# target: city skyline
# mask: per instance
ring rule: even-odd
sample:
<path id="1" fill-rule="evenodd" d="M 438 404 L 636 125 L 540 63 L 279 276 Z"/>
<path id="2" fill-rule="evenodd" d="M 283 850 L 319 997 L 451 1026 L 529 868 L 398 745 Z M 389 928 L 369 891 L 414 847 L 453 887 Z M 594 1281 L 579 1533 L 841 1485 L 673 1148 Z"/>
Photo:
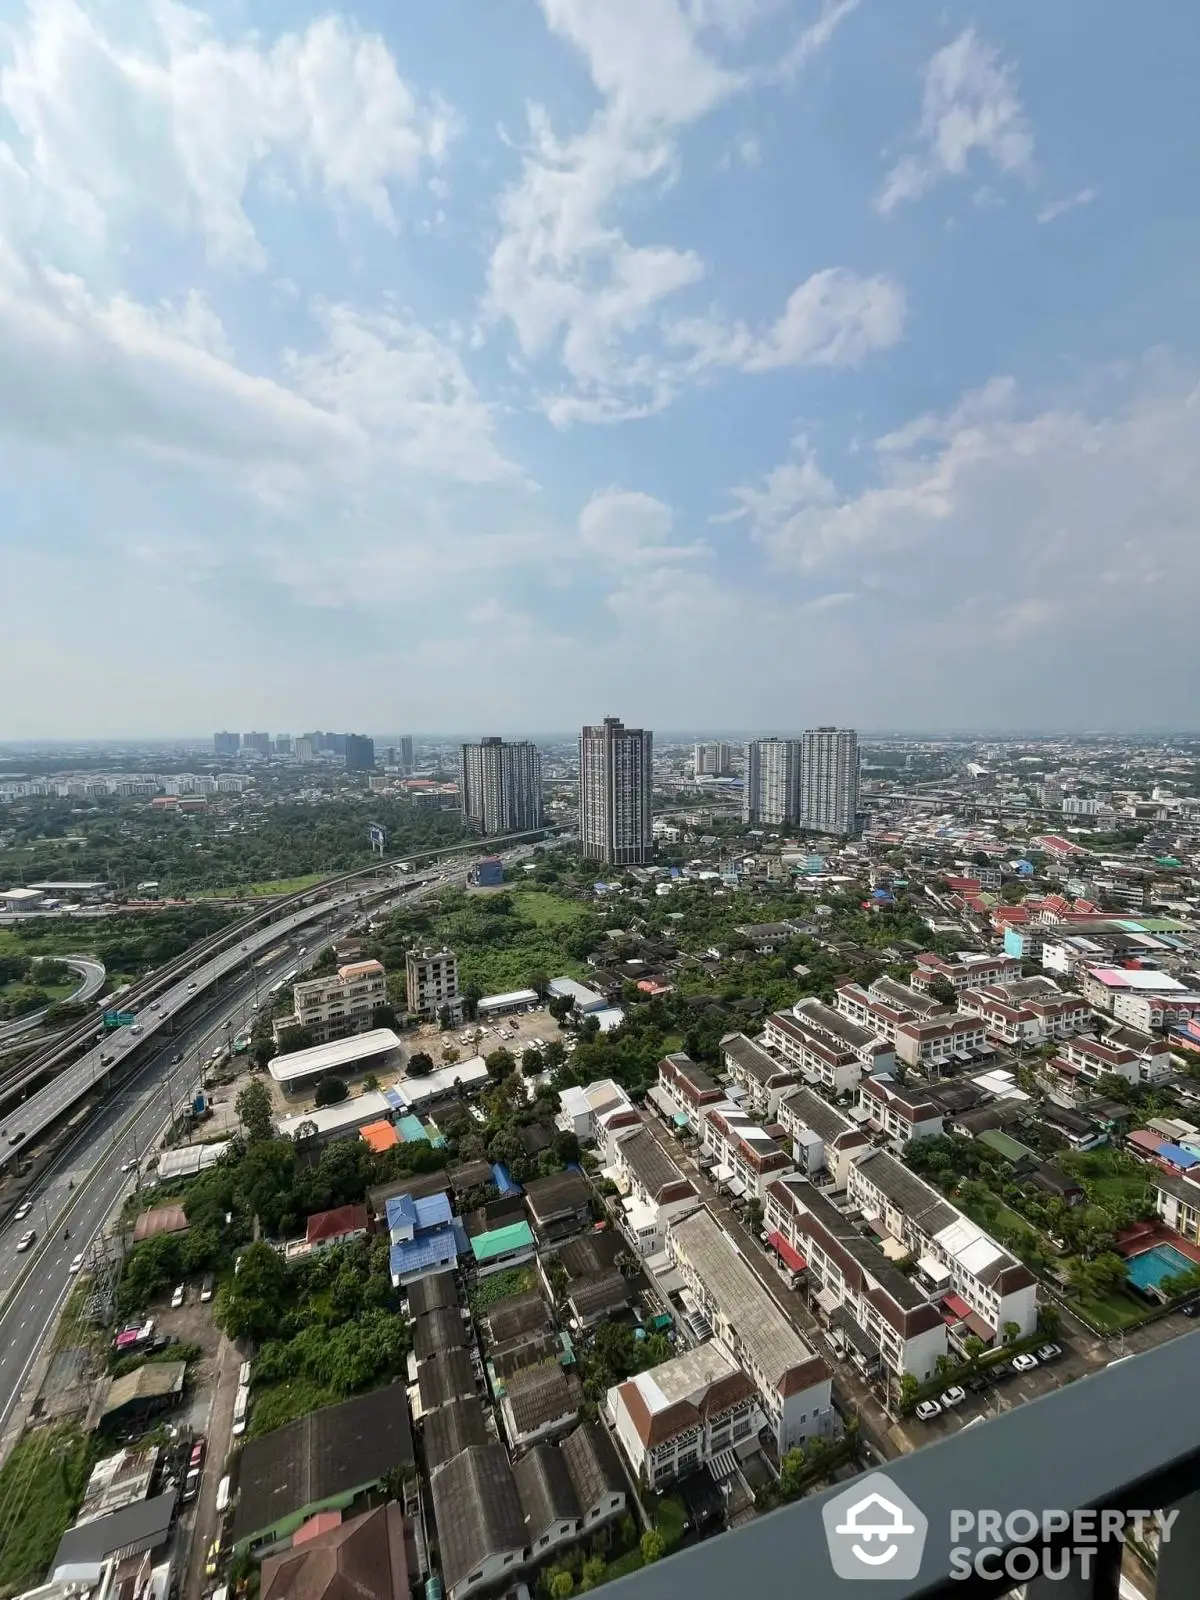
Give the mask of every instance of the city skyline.
<path id="1" fill-rule="evenodd" d="M 297 729 L 303 718 L 380 729 L 402 713 L 458 735 L 576 725 L 584 702 L 635 707 L 648 725 L 789 728 L 798 691 L 818 684 L 821 720 L 893 731 L 1168 728 L 1189 722 L 1200 657 L 1192 620 L 1200 584 L 1200 289 L 1190 268 L 1200 248 L 1192 169 L 1200 103 L 1166 64 L 1193 60 L 1198 23 L 1189 8 L 1161 8 L 1147 31 L 1073 0 L 1049 13 L 1025 0 L 992 14 L 921 0 L 900 13 L 873 0 L 517 0 L 502 11 L 476 0 L 393 13 L 372 3 L 133 6 L 132 0 L 27 0 L 0 39 L 0 545 L 6 592 L 0 738 L 161 737 L 164 728 L 240 726 Z"/>

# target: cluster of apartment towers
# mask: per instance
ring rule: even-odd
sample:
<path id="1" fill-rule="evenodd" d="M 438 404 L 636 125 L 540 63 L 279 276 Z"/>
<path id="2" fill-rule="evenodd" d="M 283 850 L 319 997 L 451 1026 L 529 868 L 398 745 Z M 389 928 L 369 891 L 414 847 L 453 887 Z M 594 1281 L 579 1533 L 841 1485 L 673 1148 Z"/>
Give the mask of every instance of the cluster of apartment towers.
<path id="1" fill-rule="evenodd" d="M 746 822 L 795 827 L 844 837 L 855 832 L 859 797 L 859 751 L 856 731 L 822 726 L 795 738 L 765 738 L 746 743 L 743 782 L 743 816 Z M 579 742 L 579 837 L 584 857 L 615 866 L 640 865 L 652 859 L 653 734 L 650 730 L 626 727 L 618 718 L 608 717 L 601 724 L 582 727 Z M 462 746 L 460 784 L 464 816 L 485 834 L 498 835 L 528 831 L 543 826 L 541 757 L 534 743 L 491 737 Z M 732 765 L 728 746 L 697 746 L 698 751 L 726 750 L 726 767 Z M 700 766 L 709 760 L 697 757 L 697 777 Z"/>

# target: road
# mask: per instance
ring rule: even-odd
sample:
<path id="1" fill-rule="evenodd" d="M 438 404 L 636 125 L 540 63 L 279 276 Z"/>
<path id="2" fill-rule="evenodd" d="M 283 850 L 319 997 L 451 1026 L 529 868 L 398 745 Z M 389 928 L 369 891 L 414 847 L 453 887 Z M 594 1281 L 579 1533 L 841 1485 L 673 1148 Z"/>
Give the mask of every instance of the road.
<path id="1" fill-rule="evenodd" d="M 136 1177 L 121 1169 L 145 1156 L 164 1125 L 170 1105 L 180 1106 L 198 1090 L 204 1058 L 215 1046 L 249 1022 L 256 995 L 264 994 L 281 975 L 315 961 L 318 947 L 345 924 L 346 901 L 325 902 L 325 921 L 312 926 L 312 918 L 288 919 L 308 934 L 309 947 L 304 957 L 288 950 L 265 973 L 251 970 L 203 1011 L 191 1016 L 149 1056 L 143 1070 L 92 1113 L 78 1135 L 38 1181 L 31 1212 L 23 1219 L 11 1218 L 0 1230 L 0 1339 L 0 1430 L 1 1434 L 43 1342 L 74 1281 L 67 1268 L 76 1255 L 88 1250 Z M 466 870 L 446 867 L 441 873 L 416 880 L 399 879 L 379 910 L 466 880 Z M 162 998 L 163 1016 L 171 999 L 181 1006 L 197 998 L 183 984 Z M 38 1230 L 36 1244 L 26 1254 L 15 1251 L 18 1238 L 29 1228 Z M 268 943 L 281 943 L 286 923 L 274 924 Z M 507 859 L 518 859 L 528 848 L 519 846 Z"/>
<path id="2" fill-rule="evenodd" d="M 72 955 L 58 958 L 83 979 L 82 985 L 65 998 L 65 1002 L 86 1004 L 100 993 L 106 978 L 106 969 L 103 963 L 93 957 L 78 955 Z M 0 1046 L 40 1026 L 49 1006 L 39 1010 L 17 1020 L 0 1026 Z"/>

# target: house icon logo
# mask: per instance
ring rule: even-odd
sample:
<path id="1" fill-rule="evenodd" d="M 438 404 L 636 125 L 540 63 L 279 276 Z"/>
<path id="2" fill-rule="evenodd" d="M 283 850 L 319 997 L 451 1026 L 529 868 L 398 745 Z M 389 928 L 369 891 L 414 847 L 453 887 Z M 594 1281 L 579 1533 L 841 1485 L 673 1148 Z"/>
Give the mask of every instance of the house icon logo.
<path id="1" fill-rule="evenodd" d="M 884 1475 L 876 1472 L 858 1480 L 823 1506 L 823 1518 L 834 1573 L 845 1579 L 912 1579 L 918 1577 L 928 1524 L 927 1519 L 911 1499 Z"/>

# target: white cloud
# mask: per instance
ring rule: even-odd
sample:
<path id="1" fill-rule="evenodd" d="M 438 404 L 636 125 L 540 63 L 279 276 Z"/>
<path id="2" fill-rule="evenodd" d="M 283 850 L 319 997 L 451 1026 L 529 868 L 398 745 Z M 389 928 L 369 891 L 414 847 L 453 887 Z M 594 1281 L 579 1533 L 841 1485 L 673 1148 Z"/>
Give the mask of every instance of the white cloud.
<path id="1" fill-rule="evenodd" d="M 914 139 L 918 148 L 903 155 L 890 171 L 875 205 L 885 215 L 904 202 L 918 199 L 943 178 L 964 176 L 976 152 L 988 159 L 1000 174 L 1029 177 L 1033 169 L 1034 137 L 1017 92 L 1014 71 L 969 28 L 933 56 L 926 69 L 921 119 Z"/>
<path id="2" fill-rule="evenodd" d="M 1069 197 L 1048 203 L 1039 211 L 1037 219 L 1039 223 L 1045 224 L 1075 209 L 1089 205 L 1098 198 L 1099 190 L 1093 187 L 1085 187 Z"/>
<path id="3" fill-rule="evenodd" d="M 661 348 L 666 302 L 703 279 L 707 267 L 695 251 L 669 244 L 634 244 L 617 218 L 619 203 L 632 191 L 671 184 L 679 171 L 678 133 L 752 82 L 752 75 L 726 69 L 701 47 L 698 35 L 705 30 L 738 31 L 757 10 L 749 5 L 694 5 L 685 10 L 678 0 L 541 0 L 549 27 L 579 50 L 604 101 L 586 129 L 570 139 L 559 139 L 542 108 L 533 107 L 520 178 L 499 199 L 501 233 L 489 261 L 485 310 L 491 321 L 508 320 L 526 360 L 560 362 L 567 383 L 543 395 L 542 406 L 554 424 L 619 421 L 661 410 L 706 360 L 681 363 Z M 826 39 L 835 25 L 828 10 L 816 26 Z M 738 338 L 736 331 L 719 335 L 726 347 Z"/>
<path id="4" fill-rule="evenodd" d="M 442 160 L 456 125 L 452 113 L 438 100 L 423 102 L 401 78 L 385 42 L 377 35 L 358 33 L 341 16 L 325 16 L 266 45 L 255 35 L 223 40 L 203 13 L 173 0 L 154 0 L 147 8 L 118 5 L 94 17 L 76 0 L 30 0 L 27 26 L 11 32 L 11 59 L 0 74 L 0 104 L 17 131 L 7 158 L 27 174 L 37 204 L 36 218 L 61 244 L 76 230 L 97 244 L 132 221 L 162 223 L 180 233 L 198 231 L 215 261 L 261 268 L 266 259 L 247 208 L 256 182 L 283 196 L 299 188 L 329 204 L 361 208 L 389 229 L 397 226 L 391 191 Z"/>
<path id="5" fill-rule="evenodd" d="M 617 569 L 662 565 L 708 553 L 701 544 L 682 545 L 670 543 L 675 521 L 673 510 L 662 501 L 645 493 L 612 488 L 593 495 L 580 514 L 578 532 L 583 550 Z"/>

